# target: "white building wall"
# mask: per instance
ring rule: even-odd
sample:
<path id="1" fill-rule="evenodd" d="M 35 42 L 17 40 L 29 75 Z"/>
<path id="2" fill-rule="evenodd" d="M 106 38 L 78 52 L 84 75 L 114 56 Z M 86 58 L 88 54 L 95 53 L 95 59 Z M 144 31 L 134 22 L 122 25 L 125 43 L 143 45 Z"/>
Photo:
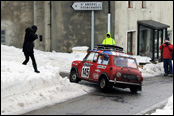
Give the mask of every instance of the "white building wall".
<path id="1" fill-rule="evenodd" d="M 115 37 L 116 45 L 123 47 L 126 51 L 127 49 L 127 32 L 132 31 L 134 32 L 134 39 L 133 39 L 135 43 L 132 44 L 136 46 L 133 46 L 133 54 L 137 54 L 137 37 L 138 33 L 137 31 L 138 27 L 137 22 L 139 20 L 153 20 L 158 22 L 163 23 L 170 26 L 171 27 L 167 29 L 170 30 L 172 30 L 172 35 L 171 40 L 173 43 L 173 1 L 146 1 L 146 8 L 143 9 L 142 6 L 142 1 L 133 1 L 133 8 L 128 8 L 128 1 L 116 1 L 115 4 Z"/>

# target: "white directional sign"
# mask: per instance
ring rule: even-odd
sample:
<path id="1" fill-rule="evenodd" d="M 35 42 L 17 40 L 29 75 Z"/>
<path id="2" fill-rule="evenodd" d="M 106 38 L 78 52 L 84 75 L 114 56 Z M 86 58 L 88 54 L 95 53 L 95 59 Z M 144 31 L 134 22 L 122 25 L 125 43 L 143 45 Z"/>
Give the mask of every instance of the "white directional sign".
<path id="1" fill-rule="evenodd" d="M 75 10 L 102 10 L 102 2 L 75 2 L 70 6 Z"/>

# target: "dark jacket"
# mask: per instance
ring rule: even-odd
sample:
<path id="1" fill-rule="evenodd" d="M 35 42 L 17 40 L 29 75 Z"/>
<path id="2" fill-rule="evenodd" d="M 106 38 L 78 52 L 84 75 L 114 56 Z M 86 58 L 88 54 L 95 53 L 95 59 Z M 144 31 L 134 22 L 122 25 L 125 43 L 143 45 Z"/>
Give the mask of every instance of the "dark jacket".
<path id="1" fill-rule="evenodd" d="M 25 33 L 26 31 L 25 35 L 23 47 L 23 52 L 32 53 L 34 53 L 33 48 L 34 50 L 34 39 L 35 41 L 38 37 L 38 35 L 34 33 L 37 33 L 35 32 L 37 31 L 31 28 L 26 28 Z"/>

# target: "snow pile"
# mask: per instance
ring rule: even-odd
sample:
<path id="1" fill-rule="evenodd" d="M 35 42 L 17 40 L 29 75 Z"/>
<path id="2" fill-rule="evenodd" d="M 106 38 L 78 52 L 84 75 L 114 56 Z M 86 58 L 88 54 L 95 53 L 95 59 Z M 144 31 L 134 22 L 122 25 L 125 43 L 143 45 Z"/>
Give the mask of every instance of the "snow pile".
<path id="1" fill-rule="evenodd" d="M 163 63 L 162 62 L 157 64 L 154 64 L 150 63 L 152 64 L 147 64 L 143 66 L 143 69 L 140 68 L 138 69 L 142 72 L 142 76 L 144 77 L 148 77 L 152 76 L 150 77 L 155 76 L 163 75 L 164 73 Z"/>
<path id="2" fill-rule="evenodd" d="M 60 71 L 65 70 L 69 72 L 73 60 L 79 60 L 83 59 L 86 54 L 79 53 L 74 54 L 50 52 L 44 52 L 35 50 L 35 56 L 38 67 L 38 70 L 42 73 L 35 73 L 32 65 L 31 58 L 27 65 L 21 65 L 24 60 L 24 56 L 22 50 L 17 48 L 1 45 L 1 114 L 19 114 L 27 112 L 37 108 L 43 107 L 47 105 L 61 102 L 87 93 L 92 91 L 95 89 L 92 87 L 88 87 L 87 85 L 83 85 L 72 83 L 70 83 L 68 78 L 63 78 L 59 75 Z"/>
<path id="3" fill-rule="evenodd" d="M 144 57 L 138 55 L 138 56 L 133 55 L 133 58 L 137 58 L 136 59 L 138 65 L 141 63 L 150 63 L 151 58 L 146 56 L 142 56 Z"/>
<path id="4" fill-rule="evenodd" d="M 77 47 L 73 47 L 72 50 L 73 53 L 77 53 L 81 52 L 82 53 L 87 53 L 87 51 L 89 47 L 85 46 L 79 46 Z"/>
<path id="5" fill-rule="evenodd" d="M 76 46 L 78 47 L 73 47 L 72 50 L 88 50 L 90 48 L 86 46 L 81 47 L 83 46 Z"/>
<path id="6" fill-rule="evenodd" d="M 165 105 L 164 109 L 157 109 L 156 112 L 151 114 L 152 115 L 173 115 L 173 94 L 168 100 L 168 102 L 166 106 Z"/>
<path id="7" fill-rule="evenodd" d="M 38 67 L 38 69 L 41 73 L 38 74 L 34 72 L 31 59 L 30 60 L 27 65 L 21 65 L 25 58 L 21 49 L 10 46 L 1 45 L 1 115 L 10 114 L 22 114 L 29 111 L 49 105 L 58 103 L 78 96 L 83 95 L 95 90 L 96 89 L 87 85 L 83 84 L 70 83 L 68 78 L 62 78 L 59 73 L 62 71 L 66 72 L 70 71 L 72 61 L 77 60 L 81 60 L 85 57 L 86 53 L 58 53 L 54 51 L 52 52 L 46 52 L 35 50 L 35 57 Z M 144 66 L 141 70 L 143 75 L 151 74 L 147 76 L 157 75 L 159 72 L 159 76 L 163 71 L 162 64 L 148 64 Z M 144 58 L 138 57 L 138 62 L 144 61 Z M 82 48 L 77 48 L 80 49 Z M 173 105 L 173 100 L 172 103 Z M 173 106 L 172 109 L 173 111 Z"/>
<path id="8" fill-rule="evenodd" d="M 40 67 L 40 71 L 45 73 L 40 74 L 34 73 L 33 74 L 33 70 L 28 70 L 31 68 L 28 66 L 21 65 L 21 63 L 19 63 L 12 61 L 3 61 L 1 64 L 2 69 L 1 72 L 1 77 L 2 75 L 1 82 L 1 93 L 2 93 L 1 97 L 3 98 L 17 94 L 28 91 L 30 91 L 33 89 L 38 89 L 44 87 L 49 86 L 53 84 L 59 84 L 57 83 L 61 80 L 57 77 L 61 77 L 59 75 L 59 69 L 58 67 L 54 67 L 50 65 L 46 64 L 45 66 Z"/>
<path id="9" fill-rule="evenodd" d="M 154 64 L 150 62 L 151 58 L 150 57 L 142 56 L 144 57 L 138 56 L 134 56 L 136 55 L 132 56 L 136 59 L 138 66 L 140 63 L 147 64 L 142 67 L 144 68 L 140 68 L 138 69 L 142 72 L 142 76 L 145 77 L 149 77 L 163 75 L 164 73 L 163 63 L 162 62 L 160 63 Z"/>

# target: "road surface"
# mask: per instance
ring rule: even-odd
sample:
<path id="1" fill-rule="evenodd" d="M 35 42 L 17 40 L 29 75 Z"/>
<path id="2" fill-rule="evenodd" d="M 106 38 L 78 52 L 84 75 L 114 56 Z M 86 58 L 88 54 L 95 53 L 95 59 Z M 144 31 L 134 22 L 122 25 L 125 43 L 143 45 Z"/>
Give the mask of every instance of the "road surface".
<path id="1" fill-rule="evenodd" d="M 27 113 L 25 114 L 28 115 L 133 115 L 138 113 L 162 101 L 167 100 L 172 94 L 173 96 L 173 77 L 166 77 L 160 76 L 158 77 L 153 77 L 145 78 L 143 83 L 142 92 L 138 92 L 137 94 L 132 94 L 129 89 L 125 89 L 117 88 L 111 89 L 108 93 L 104 93 L 100 92 L 100 91 L 97 84 L 91 83 L 87 83 L 88 85 L 86 85 L 86 82 L 87 81 L 82 81 L 77 84 L 84 84 L 84 85 L 88 86 L 92 86 L 96 88 L 95 92 L 90 93 L 67 101 L 50 106 Z"/>

